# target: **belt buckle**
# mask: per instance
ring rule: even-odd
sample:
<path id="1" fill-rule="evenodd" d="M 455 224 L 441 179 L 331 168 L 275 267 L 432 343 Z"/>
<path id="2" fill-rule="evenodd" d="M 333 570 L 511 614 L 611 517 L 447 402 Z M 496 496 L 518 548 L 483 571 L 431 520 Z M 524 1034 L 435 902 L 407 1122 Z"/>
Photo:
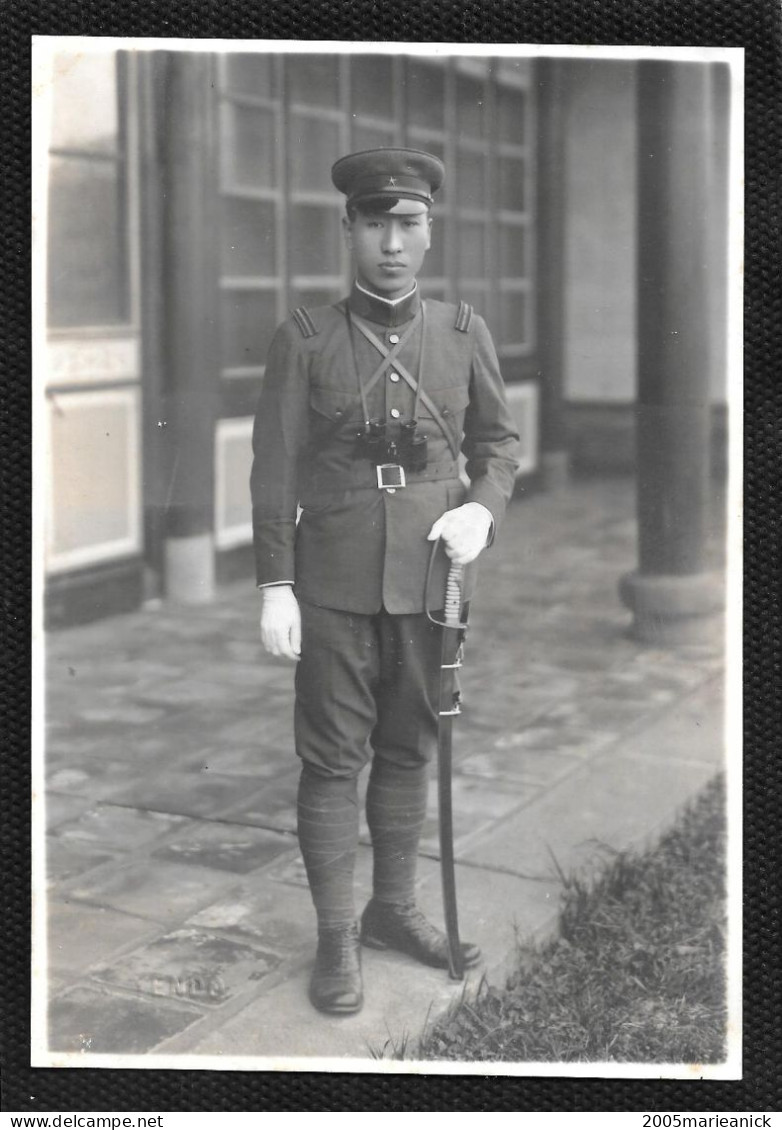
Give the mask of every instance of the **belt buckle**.
<path id="1" fill-rule="evenodd" d="M 404 469 L 401 465 L 389 463 L 376 465 L 377 481 L 377 485 L 379 489 L 386 490 L 402 488 L 406 487 L 406 482 Z"/>

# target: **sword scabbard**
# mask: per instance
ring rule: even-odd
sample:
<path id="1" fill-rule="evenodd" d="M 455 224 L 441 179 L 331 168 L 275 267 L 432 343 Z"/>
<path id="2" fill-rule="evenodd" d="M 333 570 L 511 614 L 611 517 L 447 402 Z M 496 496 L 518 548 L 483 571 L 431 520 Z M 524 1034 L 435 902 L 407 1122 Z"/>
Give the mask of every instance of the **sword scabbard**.
<path id="1" fill-rule="evenodd" d="M 449 970 L 452 980 L 462 980 L 464 976 L 464 961 L 459 936 L 454 857 L 452 804 L 452 720 L 460 711 L 458 691 L 455 691 L 455 672 L 461 665 L 460 651 L 463 626 L 461 620 L 463 568 L 452 563 L 447 578 L 442 632 L 438 734 L 438 799 L 441 869 L 444 913 L 449 953 Z"/>

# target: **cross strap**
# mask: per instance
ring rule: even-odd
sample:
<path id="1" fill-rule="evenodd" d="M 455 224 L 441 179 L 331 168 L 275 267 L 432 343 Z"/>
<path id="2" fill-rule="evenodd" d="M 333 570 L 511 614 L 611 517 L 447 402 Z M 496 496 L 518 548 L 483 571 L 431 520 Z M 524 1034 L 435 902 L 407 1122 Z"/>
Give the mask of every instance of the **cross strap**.
<path id="1" fill-rule="evenodd" d="M 419 322 L 423 322 L 423 307 L 421 307 L 396 344 L 389 350 L 372 332 L 367 323 L 346 308 L 346 313 L 351 342 L 355 370 L 360 393 L 364 420 L 368 422 L 367 395 L 392 363 L 401 373 L 401 367 L 396 357 L 412 335 Z M 376 369 L 366 381 L 362 380 L 357 364 L 353 336 L 354 325 L 381 353 L 382 359 Z"/>
<path id="2" fill-rule="evenodd" d="M 407 369 L 398 359 L 396 355 L 411 331 L 412 326 L 393 350 L 389 350 L 364 320 L 352 313 L 349 318 L 366 340 L 376 348 L 384 359 L 366 386 L 361 385 L 365 390 L 371 387 L 391 362 L 394 368 L 416 394 L 415 416 L 419 400 L 425 406 L 445 437 L 454 458 L 458 457 L 460 444 L 441 413 L 423 388 L 423 372 L 417 382 Z"/>

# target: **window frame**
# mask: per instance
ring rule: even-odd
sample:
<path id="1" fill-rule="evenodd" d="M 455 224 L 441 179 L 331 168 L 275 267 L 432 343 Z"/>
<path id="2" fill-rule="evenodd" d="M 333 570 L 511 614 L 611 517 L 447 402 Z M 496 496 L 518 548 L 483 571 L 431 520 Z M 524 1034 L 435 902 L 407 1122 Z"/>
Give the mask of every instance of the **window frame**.
<path id="1" fill-rule="evenodd" d="M 276 291 L 277 323 L 284 321 L 291 308 L 305 301 L 333 301 L 350 285 L 350 255 L 340 238 L 340 257 L 328 273 L 319 273 L 315 261 L 310 270 L 293 273 L 291 231 L 295 209 L 303 204 L 325 209 L 339 226 L 345 205 L 335 190 L 292 185 L 291 134 L 296 116 L 337 126 L 339 155 L 361 147 L 356 137 L 363 130 L 384 130 L 389 144 L 441 151 L 449 174 L 444 198 L 436 199 L 434 209 L 435 237 L 442 251 L 442 271 L 437 275 L 421 274 L 422 293 L 453 302 L 463 298 L 478 302 L 492 330 L 501 362 L 507 362 L 509 379 L 517 378 L 524 361 L 536 350 L 535 276 L 536 272 L 535 221 L 534 70 L 527 64 L 516 74 L 505 60 L 492 57 L 401 55 L 391 56 L 391 118 L 363 112 L 354 102 L 353 53 L 339 54 L 334 60 L 339 104 L 323 106 L 292 95 L 291 71 L 304 56 L 282 54 L 266 56 L 271 72 L 271 97 L 232 90 L 228 82 L 226 56 L 218 56 L 216 92 L 218 107 L 227 102 L 271 113 L 276 136 L 275 159 L 277 168 L 274 186 L 254 187 L 229 184 L 225 136 L 218 139 L 219 191 L 221 202 L 229 198 L 272 203 L 275 210 L 275 274 L 228 276 L 219 266 L 219 293 Z M 409 102 L 411 67 L 431 67 L 441 73 L 443 84 L 443 128 L 412 123 Z M 461 75 L 482 85 L 485 102 L 483 136 L 461 136 L 459 129 L 458 80 Z M 460 153 L 469 151 L 481 156 L 485 165 L 485 207 L 460 203 L 457 190 Z M 507 141 L 498 136 L 497 92 L 501 86 L 523 93 L 525 117 L 521 142 Z M 523 209 L 499 209 L 499 160 L 505 156 L 523 161 Z M 475 223 L 482 225 L 484 268 L 471 273 L 460 265 L 460 224 Z M 521 229 L 524 238 L 522 274 L 500 274 L 503 225 Z M 524 303 L 521 339 L 507 342 L 502 337 L 501 303 L 511 294 L 520 294 Z M 266 365 L 226 366 L 221 357 L 221 382 L 261 379 Z M 372 55 L 371 46 L 360 58 Z"/>
<path id="2" fill-rule="evenodd" d="M 107 323 L 90 321 L 69 325 L 55 325 L 48 321 L 49 302 L 47 293 L 47 341 L 58 342 L 103 339 L 107 340 L 137 338 L 141 328 L 140 278 L 140 216 L 138 86 L 137 70 L 133 53 L 117 49 L 114 53 L 116 61 L 115 85 L 117 101 L 117 133 L 116 148 L 112 151 L 87 150 L 77 146 L 48 145 L 46 157 L 70 158 L 95 164 L 114 164 L 118 171 L 118 213 L 121 220 L 117 234 L 122 273 L 121 280 L 122 298 L 126 313 L 125 319 Z"/>

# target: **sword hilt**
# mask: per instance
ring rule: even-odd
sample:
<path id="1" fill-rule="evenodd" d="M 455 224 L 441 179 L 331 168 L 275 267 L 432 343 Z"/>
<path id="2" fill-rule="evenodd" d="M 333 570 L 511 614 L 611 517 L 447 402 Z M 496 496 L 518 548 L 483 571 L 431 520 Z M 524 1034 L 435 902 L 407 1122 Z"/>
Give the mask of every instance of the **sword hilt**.
<path id="1" fill-rule="evenodd" d="M 462 591 L 463 579 L 463 566 L 451 563 L 448 574 L 446 584 L 444 615 L 445 624 L 449 627 L 456 628 L 461 626 Z"/>

